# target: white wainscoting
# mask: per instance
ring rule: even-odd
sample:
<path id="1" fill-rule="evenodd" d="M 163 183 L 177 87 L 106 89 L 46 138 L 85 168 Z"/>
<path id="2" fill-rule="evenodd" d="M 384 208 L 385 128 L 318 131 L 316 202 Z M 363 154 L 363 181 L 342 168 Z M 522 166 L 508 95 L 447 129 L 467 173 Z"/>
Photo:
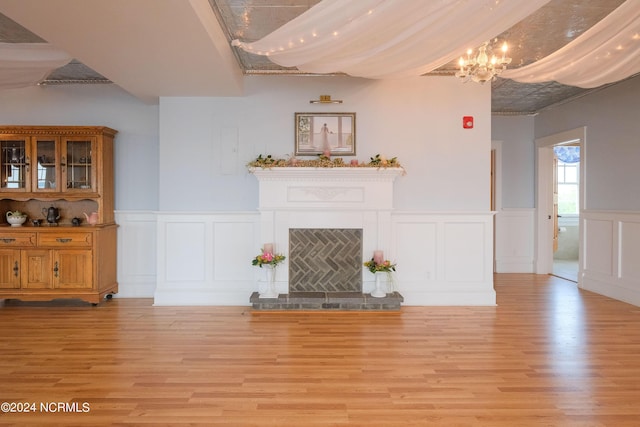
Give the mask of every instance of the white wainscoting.
<path id="1" fill-rule="evenodd" d="M 495 250 L 495 271 L 498 273 L 531 273 L 535 272 L 535 228 L 536 209 L 504 209 L 497 212 L 495 218 L 496 223 Z"/>
<path id="2" fill-rule="evenodd" d="M 115 211 L 115 218 L 118 225 L 117 275 L 119 286 L 119 290 L 115 297 L 136 298 L 153 298 L 156 286 L 156 237 L 157 233 L 155 212 L 145 211 Z"/>
<path id="3" fill-rule="evenodd" d="M 441 212 L 437 213 L 423 212 L 397 212 L 392 214 L 392 253 L 397 264 L 397 271 L 394 276 L 397 289 L 405 298 L 404 305 L 495 305 L 496 297 L 493 285 L 493 216 L 491 212 L 477 213 Z"/>
<path id="4" fill-rule="evenodd" d="M 249 305 L 249 298 L 252 292 L 258 289 L 256 284 L 259 277 L 259 269 L 251 265 L 251 259 L 259 253 L 259 213 L 228 212 L 222 213 L 172 213 L 160 212 L 157 216 L 158 249 L 157 256 L 157 284 L 154 305 Z"/>
<path id="5" fill-rule="evenodd" d="M 259 212 L 222 213 L 160 213 L 145 211 L 117 211 L 116 218 L 118 225 L 118 270 L 119 292 L 115 297 L 155 298 L 155 305 L 247 305 L 250 294 L 258 289 L 258 284 L 262 277 L 260 269 L 251 266 L 250 260 L 259 252 L 261 239 Z M 385 251 L 398 265 L 394 283 L 405 298 L 405 305 L 494 305 L 495 299 L 491 270 L 492 250 L 492 219 L 490 213 L 459 213 L 395 212 L 391 215 L 391 245 Z M 582 288 L 636 305 L 640 303 L 640 212 L 618 212 L 586 211 L 582 215 L 584 248 L 581 283 Z M 533 272 L 533 259 L 535 214 L 533 209 L 508 209 L 496 213 L 496 263 L 501 272 Z"/>
<path id="6" fill-rule="evenodd" d="M 154 305 L 249 305 L 250 294 L 257 290 L 262 277 L 261 270 L 251 265 L 251 259 L 259 253 L 261 238 L 260 213 L 245 212 L 233 213 L 175 213 L 159 212 L 157 216 L 157 284 L 154 295 Z M 492 240 L 493 226 L 491 213 L 450 213 L 407 212 L 391 214 L 391 242 L 389 248 L 382 248 L 399 267 L 394 277 L 395 285 L 405 298 L 404 305 L 495 305 L 492 269 Z M 130 229 L 130 225 L 122 225 L 123 231 Z"/>
<path id="7" fill-rule="evenodd" d="M 582 288 L 616 299 L 640 306 L 640 212 L 585 211 L 582 216 L 583 224 L 584 254 L 582 261 L 582 278 L 580 282 Z"/>

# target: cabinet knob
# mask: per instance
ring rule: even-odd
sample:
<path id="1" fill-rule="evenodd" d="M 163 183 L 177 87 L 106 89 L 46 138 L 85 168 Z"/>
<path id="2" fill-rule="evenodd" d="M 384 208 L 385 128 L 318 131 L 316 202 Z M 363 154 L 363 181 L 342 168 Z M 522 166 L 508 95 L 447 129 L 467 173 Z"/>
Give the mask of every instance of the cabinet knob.
<path id="1" fill-rule="evenodd" d="M 59 269 L 57 260 L 54 264 L 54 270 L 53 268 L 54 273 L 54 277 L 56 277 L 56 279 L 59 275 L 58 276 Z"/>
<path id="2" fill-rule="evenodd" d="M 19 268 L 18 261 L 15 261 L 13 269 L 14 275 L 15 277 L 19 277 Z"/>
<path id="3" fill-rule="evenodd" d="M 7 244 L 10 243 L 14 242 L 17 239 L 13 238 L 4 238 L 0 239 L 2 242 Z"/>
<path id="4" fill-rule="evenodd" d="M 62 243 L 67 243 L 72 241 L 72 238 L 56 238 L 56 241 Z"/>

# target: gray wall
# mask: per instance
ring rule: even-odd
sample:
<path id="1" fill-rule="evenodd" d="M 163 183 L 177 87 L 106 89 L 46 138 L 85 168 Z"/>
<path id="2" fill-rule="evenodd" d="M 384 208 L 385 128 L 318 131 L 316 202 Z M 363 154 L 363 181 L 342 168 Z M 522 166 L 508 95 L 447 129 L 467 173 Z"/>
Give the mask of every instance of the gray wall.
<path id="1" fill-rule="evenodd" d="M 492 116 L 492 140 L 502 141 L 503 208 L 535 208 L 535 180 L 536 174 L 535 139 L 586 126 L 587 134 L 581 165 L 585 172 L 585 208 L 595 210 L 640 211 L 640 193 L 637 188 L 640 177 L 640 133 L 637 128 L 640 123 L 640 76 L 594 92 L 571 102 L 547 109 L 535 117 L 523 116 Z"/>
<path id="2" fill-rule="evenodd" d="M 492 140 L 502 142 L 502 208 L 533 208 L 535 204 L 535 160 L 534 137 L 534 116 L 492 116 Z"/>
<path id="3" fill-rule="evenodd" d="M 640 181 L 640 133 L 638 129 L 640 122 L 640 76 L 633 78 L 601 90 L 571 102 L 543 112 L 535 119 L 535 136 L 538 138 L 583 126 L 587 127 L 587 136 L 581 164 L 585 173 L 585 208 L 593 210 L 640 211 L 640 193 L 637 188 Z"/>
<path id="4" fill-rule="evenodd" d="M 394 207 L 399 210 L 488 211 L 490 204 L 490 86 L 465 85 L 453 77 L 425 77 L 391 80 L 370 80 L 345 77 L 304 77 L 255 76 L 247 77 L 245 97 L 237 98 L 183 97 L 160 98 L 160 211 L 256 210 L 258 203 L 257 180 L 247 172 L 246 164 L 259 154 L 285 158 L 294 152 L 294 112 L 356 112 L 356 158 L 364 163 L 377 154 L 390 158 L 396 156 L 407 172 L 394 182 Z M 319 94 L 328 94 L 345 102 L 339 105 L 310 105 L 309 100 L 318 98 Z M 466 115 L 475 116 L 474 129 L 463 129 L 462 117 Z M 345 156 L 346 163 L 353 158 Z"/>
<path id="5" fill-rule="evenodd" d="M 0 123 L 15 125 L 78 125 L 107 126 L 118 130 L 115 145 L 115 210 L 158 210 L 158 160 L 159 152 L 158 121 L 159 110 L 157 105 L 144 104 L 115 85 L 107 85 L 75 85 L 41 86 L 22 89 L 4 90 L 0 92 Z"/>
<path id="6" fill-rule="evenodd" d="M 503 208 L 531 208 L 535 206 L 535 139 L 582 126 L 588 126 L 584 165 L 586 174 L 587 209 L 595 209 L 640 211 L 640 196 L 636 188 L 640 178 L 640 134 L 636 127 L 640 118 L 640 77 L 636 77 L 569 103 L 552 108 L 535 117 L 521 116 L 492 116 L 491 139 L 502 141 Z M 116 142 L 116 210 L 157 210 L 159 202 L 159 106 L 144 104 L 114 85 L 65 85 L 1 91 L 0 96 L 0 121 L 4 124 L 79 125 L 107 125 L 120 131 Z M 318 96 L 319 87 L 311 86 L 298 97 L 301 106 L 292 109 L 311 109 L 307 100 Z M 402 159 L 411 165 L 414 172 L 421 167 L 403 153 Z M 250 147 L 251 153 L 265 151 L 266 147 L 258 142 L 257 147 Z M 358 152 L 368 155 L 362 151 L 366 141 L 360 139 Z M 291 135 L 287 129 L 285 145 L 290 147 Z M 354 106 L 340 106 L 340 111 L 351 111 Z M 457 124 L 459 112 L 450 116 Z M 438 159 L 428 156 L 425 161 L 430 162 Z M 439 104 L 438 100 L 430 97 L 429 102 Z M 397 148 L 389 147 L 389 153 L 396 152 Z M 367 135 L 364 126 L 360 135 Z M 394 101 L 391 106 L 396 108 L 399 104 Z M 289 116 L 286 126 L 293 120 Z M 428 136 L 423 143 L 429 144 Z"/>

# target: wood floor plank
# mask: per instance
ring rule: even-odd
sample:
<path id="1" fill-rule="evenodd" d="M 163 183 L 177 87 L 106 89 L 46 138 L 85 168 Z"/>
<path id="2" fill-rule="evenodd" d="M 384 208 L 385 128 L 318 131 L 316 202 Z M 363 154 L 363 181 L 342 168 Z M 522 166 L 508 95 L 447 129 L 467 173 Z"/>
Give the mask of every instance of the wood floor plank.
<path id="1" fill-rule="evenodd" d="M 0 413 L 0 425 L 94 425 L 379 426 L 636 426 L 640 425 L 640 308 L 581 290 L 573 283 L 551 276 L 513 274 L 496 276 L 497 307 L 403 307 L 400 312 L 252 312 L 249 307 L 154 307 L 149 299 L 115 299 L 95 307 L 74 301 L 34 302 L 7 301 L 0 305 L 0 401 L 12 404 L 88 404 L 88 412 L 66 410 Z"/>

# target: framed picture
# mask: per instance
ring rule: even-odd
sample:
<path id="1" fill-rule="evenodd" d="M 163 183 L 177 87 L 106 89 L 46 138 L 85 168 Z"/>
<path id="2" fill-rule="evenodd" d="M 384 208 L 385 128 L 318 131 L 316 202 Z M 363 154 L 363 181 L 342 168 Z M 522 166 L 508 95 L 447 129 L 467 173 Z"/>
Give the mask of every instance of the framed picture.
<path id="1" fill-rule="evenodd" d="M 295 113 L 295 148 L 294 152 L 296 156 L 312 155 L 323 154 L 328 151 L 331 155 L 342 156 L 356 155 L 356 130 L 355 113 Z"/>

